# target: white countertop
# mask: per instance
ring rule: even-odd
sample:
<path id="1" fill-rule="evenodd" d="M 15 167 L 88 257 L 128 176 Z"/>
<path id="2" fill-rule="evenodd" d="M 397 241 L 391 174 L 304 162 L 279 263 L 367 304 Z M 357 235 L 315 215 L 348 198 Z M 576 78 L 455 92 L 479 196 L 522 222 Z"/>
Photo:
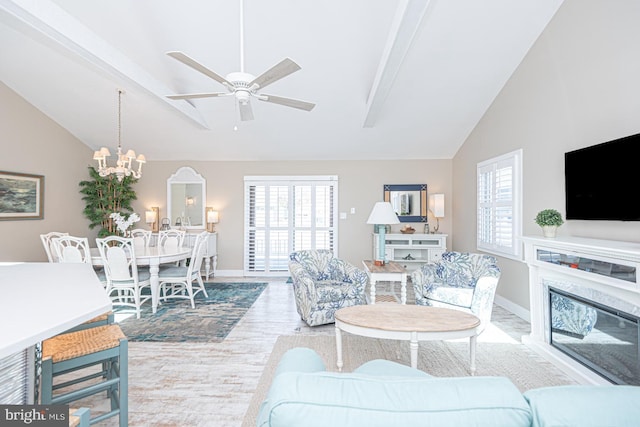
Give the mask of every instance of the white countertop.
<path id="1" fill-rule="evenodd" d="M 0 265 L 0 341 L 0 359 L 20 351 L 112 309 L 112 304 L 91 265 L 71 263 L 21 263 L 9 265 Z"/>

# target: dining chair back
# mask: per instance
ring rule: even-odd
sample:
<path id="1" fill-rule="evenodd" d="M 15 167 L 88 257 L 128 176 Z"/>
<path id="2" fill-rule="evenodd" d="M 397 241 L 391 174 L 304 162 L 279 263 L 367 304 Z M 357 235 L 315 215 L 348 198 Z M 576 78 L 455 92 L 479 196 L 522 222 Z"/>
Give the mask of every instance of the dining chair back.
<path id="1" fill-rule="evenodd" d="M 55 251 L 58 261 L 62 263 L 91 263 L 91 257 L 88 239 L 84 237 L 78 237 L 65 235 L 52 240 L 52 245 Z"/>
<path id="2" fill-rule="evenodd" d="M 200 272 L 208 242 L 209 233 L 205 231 L 197 235 L 188 266 L 160 266 L 159 278 L 161 294 L 161 299 L 165 300 L 169 298 L 189 299 L 192 308 L 195 308 L 194 298 L 201 291 L 207 298 L 208 296 Z M 197 284 L 194 288 L 194 282 Z"/>
<path id="3" fill-rule="evenodd" d="M 57 256 L 52 246 L 52 240 L 62 236 L 66 236 L 69 234 L 65 232 L 57 232 L 53 231 L 55 232 L 50 232 L 45 234 L 41 234 L 40 237 L 46 254 L 49 262 L 57 262 Z"/>
<path id="4" fill-rule="evenodd" d="M 107 294 L 111 297 L 113 305 L 129 306 L 135 308 L 137 318 L 140 318 L 140 308 L 142 303 L 151 298 L 151 294 L 143 294 L 143 289 L 150 288 L 150 275 L 148 269 L 139 269 L 137 265 L 135 247 L 132 238 L 125 238 L 117 236 L 110 236 L 105 238 L 97 238 L 96 242 L 105 270 L 107 282 Z"/>
<path id="5" fill-rule="evenodd" d="M 152 231 L 139 228 L 131 230 L 131 236 L 134 240 L 134 245 L 138 248 L 142 248 L 149 247 L 151 241 L 152 235 Z"/>
<path id="6" fill-rule="evenodd" d="M 184 230 L 171 229 L 169 230 L 160 230 L 159 237 L 158 246 L 165 248 L 176 248 L 183 246 L 186 234 Z"/>

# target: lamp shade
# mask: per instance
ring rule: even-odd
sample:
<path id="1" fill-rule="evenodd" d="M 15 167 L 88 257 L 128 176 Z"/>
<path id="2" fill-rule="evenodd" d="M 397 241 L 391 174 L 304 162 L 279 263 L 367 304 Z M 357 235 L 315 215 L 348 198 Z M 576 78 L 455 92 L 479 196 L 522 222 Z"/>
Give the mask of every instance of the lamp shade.
<path id="1" fill-rule="evenodd" d="M 382 224 L 387 225 L 400 223 L 400 222 L 390 202 L 376 202 L 373 208 L 367 221 L 367 224 Z"/>
<path id="2" fill-rule="evenodd" d="M 156 212 L 152 210 L 149 210 L 145 211 L 145 217 L 146 221 L 145 222 L 149 224 L 154 223 L 156 220 Z"/>
<path id="3" fill-rule="evenodd" d="M 214 224 L 219 222 L 219 215 L 218 211 L 210 210 L 208 211 L 207 212 L 207 223 L 214 223 Z"/>
<path id="4" fill-rule="evenodd" d="M 429 207 L 434 217 L 441 218 L 445 216 L 444 209 L 444 194 L 433 194 L 429 196 Z"/>

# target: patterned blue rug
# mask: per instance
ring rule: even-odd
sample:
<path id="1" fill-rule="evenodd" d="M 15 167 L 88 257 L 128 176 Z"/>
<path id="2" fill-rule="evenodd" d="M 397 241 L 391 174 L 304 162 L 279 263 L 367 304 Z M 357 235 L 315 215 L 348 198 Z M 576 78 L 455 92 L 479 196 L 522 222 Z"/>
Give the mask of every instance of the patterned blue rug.
<path id="1" fill-rule="evenodd" d="M 268 283 L 205 283 L 208 299 L 200 292 L 195 298 L 195 309 L 191 309 L 189 300 L 177 299 L 168 300 L 159 304 L 156 315 L 152 313 L 150 300 L 143 305 L 140 319 L 136 319 L 134 311 L 129 308 L 114 308 L 115 318 L 130 341 L 167 342 L 221 342 L 228 334 L 261 294 L 266 287 Z"/>

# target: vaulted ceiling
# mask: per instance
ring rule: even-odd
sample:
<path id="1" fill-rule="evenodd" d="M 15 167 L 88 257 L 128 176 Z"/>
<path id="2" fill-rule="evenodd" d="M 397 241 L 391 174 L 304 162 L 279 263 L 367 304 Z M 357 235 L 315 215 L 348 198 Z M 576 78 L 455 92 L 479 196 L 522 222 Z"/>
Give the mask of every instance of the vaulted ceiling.
<path id="1" fill-rule="evenodd" d="M 148 160 L 159 160 L 446 159 L 453 157 L 535 42 L 563 0 L 244 0 L 243 26 L 240 20 L 241 0 L 121 0 L 99 1 L 75 0 L 0 0 L 0 80 L 91 148 L 108 147 L 114 152 L 117 142 L 117 91 L 122 88 L 122 146 L 144 153 Z M 181 51 L 221 76 L 242 70 L 257 76 L 285 58 L 292 58 L 302 69 L 266 87 L 264 93 L 316 103 L 310 112 L 252 99 L 254 121 L 240 121 L 234 96 L 171 101 L 166 95 L 200 92 L 226 92 L 225 86 L 165 54 L 169 51 Z M 241 33 L 244 41 L 241 56 Z"/>

